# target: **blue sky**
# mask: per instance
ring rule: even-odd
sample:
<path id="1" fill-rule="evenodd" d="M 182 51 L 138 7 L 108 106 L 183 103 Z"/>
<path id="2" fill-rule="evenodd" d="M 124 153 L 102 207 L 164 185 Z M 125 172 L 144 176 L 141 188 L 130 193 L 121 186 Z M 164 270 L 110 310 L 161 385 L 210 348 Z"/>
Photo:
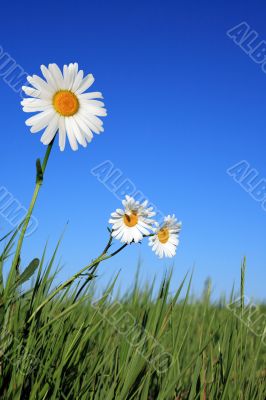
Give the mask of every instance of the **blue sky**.
<path id="1" fill-rule="evenodd" d="M 142 1 L 52 2 L 48 0 L 42 8 L 37 7 L 36 2 L 6 3 L 1 12 L 0 45 L 26 72 L 40 74 L 39 65 L 55 62 L 61 65 L 77 61 L 84 70 L 95 75 L 94 89 L 103 92 L 109 116 L 105 119 L 105 133 L 95 139 L 89 148 L 73 153 L 69 148 L 63 153 L 54 147 L 43 186 L 34 215 L 39 220 L 39 228 L 26 242 L 23 254 L 24 264 L 40 254 L 47 239 L 52 250 L 65 225 L 69 221 L 62 245 L 59 252 L 64 266 L 59 278 L 61 280 L 78 270 L 99 253 L 107 239 L 106 227 L 110 212 L 119 206 L 119 199 L 91 174 L 90 170 L 108 159 L 122 172 L 122 178 L 128 179 L 166 214 L 174 212 L 183 223 L 180 247 L 174 260 L 157 260 L 144 241 L 143 246 L 132 246 L 100 269 L 100 285 L 104 283 L 120 270 L 120 285 L 125 288 L 131 285 L 139 257 L 142 263 L 141 276 L 150 280 L 153 275 L 162 276 L 167 268 L 174 265 L 173 291 L 187 271 L 194 267 L 193 291 L 199 293 L 206 277 L 212 277 L 215 294 L 229 292 L 234 281 L 238 284 L 241 259 L 247 255 L 247 295 L 265 299 L 266 262 L 265 235 L 266 213 L 255 199 L 227 174 L 226 170 L 243 159 L 258 172 L 260 180 L 266 178 L 265 154 L 266 144 L 266 75 L 259 63 L 255 63 L 225 32 L 244 21 L 257 33 L 259 41 L 266 40 L 265 16 L 266 6 L 262 1 L 231 2 L 217 1 Z M 43 156 L 45 149 L 39 140 L 40 134 L 32 135 L 24 122 L 27 117 L 21 109 L 19 96 L 0 78 L 1 108 L 0 187 L 5 186 L 25 207 L 29 202 L 33 188 L 35 158 Z M 11 227 L 0 215 L 0 234 Z"/>

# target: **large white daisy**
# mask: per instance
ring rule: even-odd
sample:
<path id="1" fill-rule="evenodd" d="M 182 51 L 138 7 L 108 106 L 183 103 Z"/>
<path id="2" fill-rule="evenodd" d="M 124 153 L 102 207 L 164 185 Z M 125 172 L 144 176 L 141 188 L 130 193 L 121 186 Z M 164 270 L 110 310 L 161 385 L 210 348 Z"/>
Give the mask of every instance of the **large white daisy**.
<path id="1" fill-rule="evenodd" d="M 172 258 L 176 253 L 176 249 L 179 243 L 179 235 L 181 228 L 181 222 L 178 222 L 174 214 L 173 216 L 168 215 L 168 216 L 164 218 L 164 222 L 161 227 L 156 227 L 154 236 L 149 238 L 149 245 L 152 246 L 152 250 L 161 258 L 166 257 Z"/>
<path id="2" fill-rule="evenodd" d="M 25 121 L 27 126 L 31 126 L 31 132 L 34 133 L 45 129 L 41 139 L 42 144 L 48 145 L 54 138 L 57 132 L 59 133 L 59 146 L 62 152 L 64 150 L 67 136 L 71 147 L 74 151 L 78 149 L 78 143 L 84 147 L 93 139 L 93 133 L 100 134 L 103 130 L 103 124 L 99 117 L 106 116 L 106 110 L 103 102 L 95 99 L 102 99 L 102 94 L 99 92 L 84 93 L 94 83 L 94 76 L 90 74 L 84 77 L 84 72 L 78 69 L 78 63 L 68 65 L 64 65 L 63 73 L 56 64 L 49 64 L 48 68 L 42 65 L 41 70 L 45 80 L 36 75 L 30 76 L 27 78 L 32 87 L 23 86 L 23 90 L 30 98 L 24 99 L 21 103 L 25 112 L 38 113 Z"/>
<path id="3" fill-rule="evenodd" d="M 112 236 L 117 239 L 124 243 L 140 242 L 144 236 L 149 235 L 152 229 L 154 222 L 151 218 L 156 214 L 153 212 L 153 208 L 148 208 L 148 202 L 146 201 L 141 204 L 132 197 L 128 196 L 122 202 L 124 209 L 117 209 L 116 212 L 112 213 L 109 221 L 113 226 Z"/>

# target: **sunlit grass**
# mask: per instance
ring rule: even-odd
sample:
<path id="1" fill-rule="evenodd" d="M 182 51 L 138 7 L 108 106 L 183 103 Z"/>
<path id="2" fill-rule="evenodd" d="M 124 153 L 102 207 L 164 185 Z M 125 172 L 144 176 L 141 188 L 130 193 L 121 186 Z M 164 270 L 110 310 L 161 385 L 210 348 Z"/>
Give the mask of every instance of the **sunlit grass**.
<path id="1" fill-rule="evenodd" d="M 24 273 L 17 270 L 15 282 L 7 291 L 2 278 L 3 268 L 12 250 L 15 236 L 3 239 L 3 250 L 0 260 L 0 316 L 1 330 L 0 353 L 0 398 L 13 400 L 20 399 L 34 399 L 133 400 L 232 399 L 264 400 L 266 395 L 266 353 L 260 329 L 254 330 L 239 318 L 248 306 L 242 301 L 228 307 L 239 295 L 233 291 L 229 300 L 222 299 L 215 304 L 210 301 L 210 286 L 207 285 L 200 299 L 193 301 L 190 292 L 191 279 L 188 275 L 174 293 L 169 294 L 170 273 L 163 281 L 159 290 L 155 291 L 152 284 L 143 287 L 136 281 L 134 288 L 122 297 L 117 298 L 115 279 L 97 301 L 94 295 L 95 279 L 89 281 L 83 292 L 78 292 L 85 278 L 79 284 L 76 280 L 45 304 L 47 298 L 55 289 L 55 254 L 47 263 L 45 251 L 39 262 L 35 259 Z M 244 295 L 244 277 L 245 269 L 242 265 L 239 293 Z M 257 318 L 265 313 L 266 309 L 262 305 L 256 310 Z M 31 277 L 33 285 L 25 284 Z M 39 306 L 45 303 L 36 313 Z"/>

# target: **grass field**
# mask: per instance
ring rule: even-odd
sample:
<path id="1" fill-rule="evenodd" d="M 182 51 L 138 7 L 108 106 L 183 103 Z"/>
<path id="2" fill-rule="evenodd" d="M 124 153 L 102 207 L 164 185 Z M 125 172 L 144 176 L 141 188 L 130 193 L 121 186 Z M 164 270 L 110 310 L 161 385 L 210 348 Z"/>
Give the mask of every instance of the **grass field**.
<path id="1" fill-rule="evenodd" d="M 27 400 L 40 399 L 125 400 L 134 399 L 147 400 L 216 399 L 229 399 L 266 400 L 266 343 L 263 334 L 266 310 L 264 306 L 250 307 L 244 298 L 244 280 L 245 264 L 242 265 L 239 289 L 233 290 L 230 299 L 223 298 L 214 304 L 210 300 L 211 286 L 207 284 L 200 299 L 193 299 L 190 294 L 191 277 L 187 276 L 174 293 L 169 293 L 171 274 L 165 277 L 160 289 L 156 293 L 152 283 L 143 287 L 136 280 L 134 288 L 122 297 L 117 296 L 115 279 L 104 292 L 100 299 L 96 300 L 94 295 L 98 280 L 91 275 L 83 278 L 81 284 L 75 280 L 53 296 L 55 273 L 55 254 L 47 263 L 45 251 L 40 261 L 34 260 L 24 272 L 18 271 L 10 286 L 4 285 L 2 276 L 3 268 L 9 258 L 15 236 L 2 240 L 3 250 L 0 260 L 0 321 L 1 325 L 0 358 L 0 398 L 12 400 L 23 399 Z M 84 279 L 88 281 L 86 287 L 80 291 Z"/>

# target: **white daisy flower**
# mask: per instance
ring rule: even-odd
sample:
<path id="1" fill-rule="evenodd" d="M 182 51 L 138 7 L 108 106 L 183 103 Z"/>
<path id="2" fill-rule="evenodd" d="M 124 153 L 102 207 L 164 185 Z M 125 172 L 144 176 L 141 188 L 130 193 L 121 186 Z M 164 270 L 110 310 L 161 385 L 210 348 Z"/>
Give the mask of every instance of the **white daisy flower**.
<path id="1" fill-rule="evenodd" d="M 124 209 L 118 209 L 113 213 L 111 215 L 112 218 L 108 222 L 113 225 L 112 236 L 117 239 L 124 243 L 140 242 L 144 236 L 149 235 L 151 230 L 154 223 L 150 218 L 154 216 L 153 208 L 147 208 L 148 202 L 146 201 L 140 205 L 140 201 L 135 201 L 133 197 L 127 196 L 122 202 Z"/>
<path id="2" fill-rule="evenodd" d="M 78 144 L 86 147 L 93 137 L 93 133 L 99 134 L 104 131 L 102 122 L 99 118 L 107 115 L 103 102 L 95 99 L 102 99 L 102 94 L 98 92 L 83 93 L 94 83 L 94 76 L 90 74 L 84 77 L 84 72 L 78 69 L 78 63 L 65 65 L 62 73 L 57 64 L 49 64 L 48 68 L 42 65 L 41 70 L 45 80 L 36 75 L 30 76 L 27 78 L 32 87 L 24 86 L 22 88 L 25 93 L 30 97 L 23 100 L 21 103 L 25 112 L 38 113 L 27 120 L 26 125 L 31 126 L 31 132 L 34 133 L 45 129 L 41 139 L 42 144 L 48 145 L 54 138 L 57 132 L 59 133 L 59 146 L 61 151 L 64 151 L 67 136 L 71 147 L 74 151 L 78 149 Z"/>
<path id="3" fill-rule="evenodd" d="M 181 222 L 178 222 L 174 214 L 173 216 L 168 215 L 168 216 L 164 218 L 164 222 L 161 227 L 157 227 L 155 230 L 155 235 L 149 238 L 149 245 L 152 246 L 152 250 L 161 258 L 166 257 L 172 258 L 176 253 L 176 249 L 179 243 L 179 235 L 181 228 Z"/>

